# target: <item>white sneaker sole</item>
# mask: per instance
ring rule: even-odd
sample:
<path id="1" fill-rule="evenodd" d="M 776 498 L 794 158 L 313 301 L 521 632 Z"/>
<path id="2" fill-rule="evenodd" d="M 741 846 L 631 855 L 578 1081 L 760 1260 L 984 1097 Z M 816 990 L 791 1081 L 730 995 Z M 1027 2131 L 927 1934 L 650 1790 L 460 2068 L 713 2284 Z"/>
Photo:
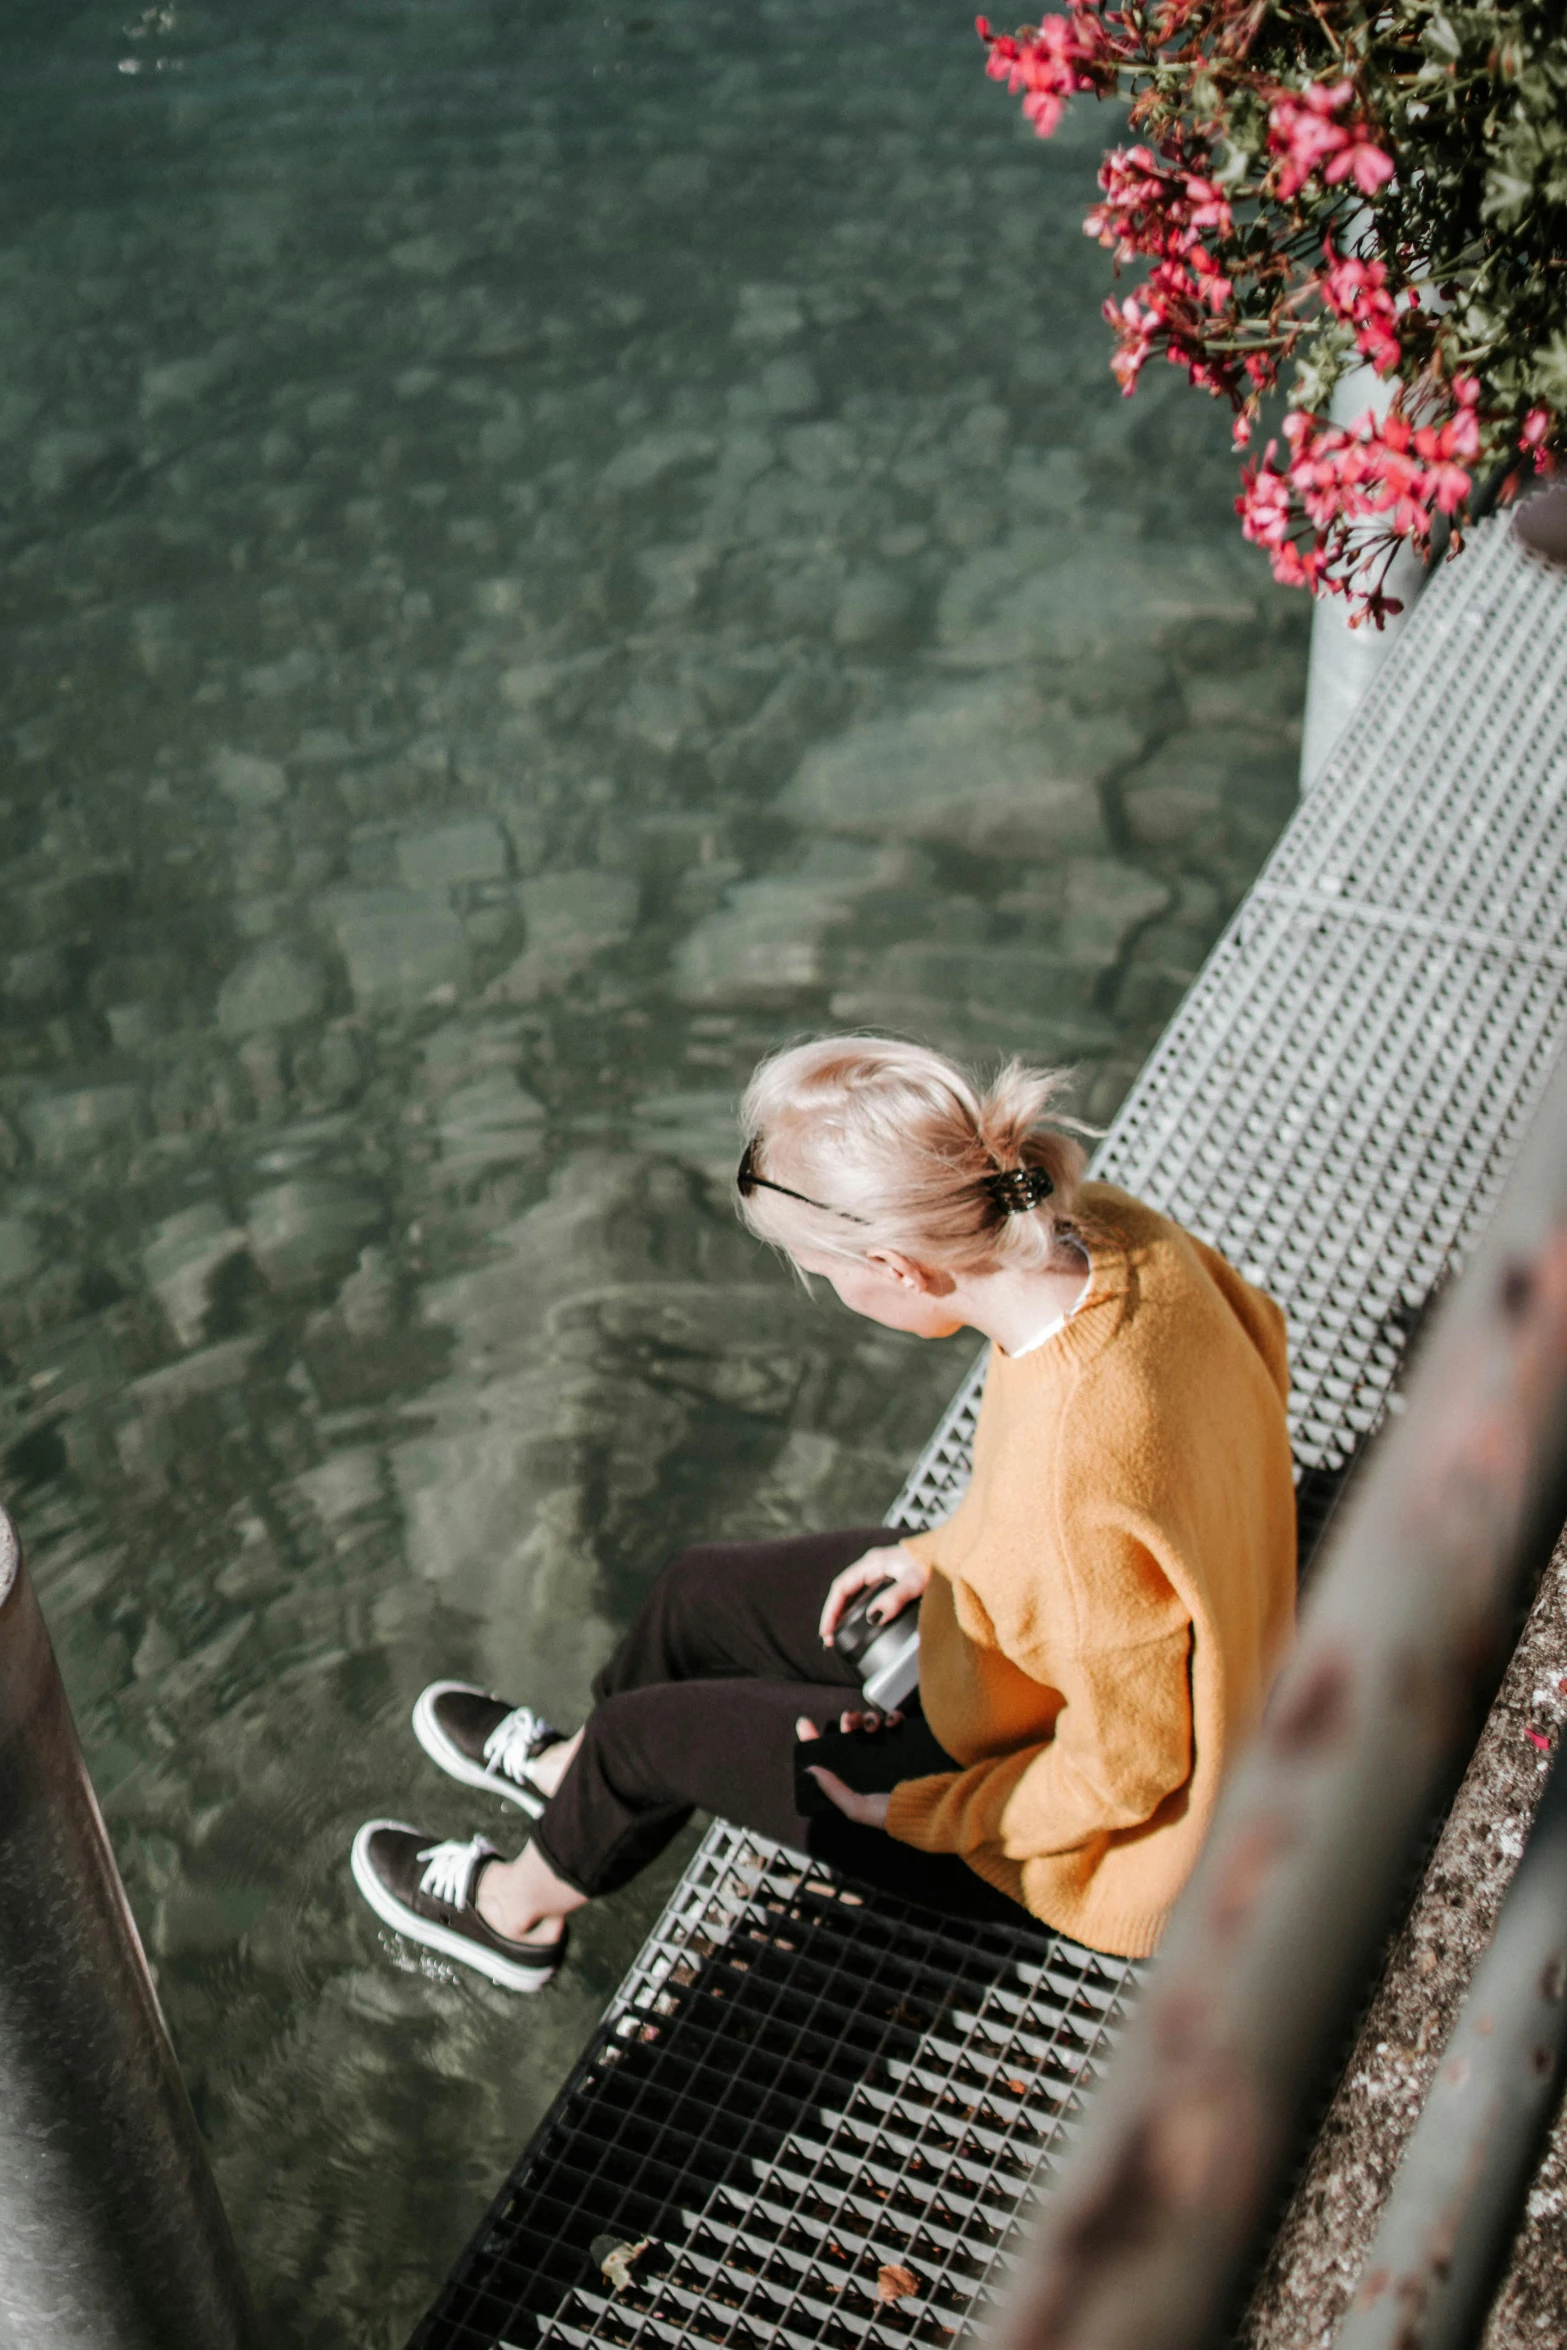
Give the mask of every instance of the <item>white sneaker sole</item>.
<path id="1" fill-rule="evenodd" d="M 445 1694 L 468 1691 L 472 1685 L 453 1681 L 437 1681 L 422 1691 L 411 1714 L 415 1737 L 431 1760 L 450 1776 L 464 1784 L 501 1797 L 519 1806 L 531 1820 L 541 1816 L 547 1800 L 542 1791 L 534 1790 L 473 1762 L 451 1741 L 442 1728 L 435 1711 L 436 1701 Z"/>
<path id="2" fill-rule="evenodd" d="M 360 1827 L 351 1850 L 351 1871 L 363 1898 L 382 1921 L 406 1939 L 438 1952 L 482 1974 L 500 1987 L 528 1995 L 544 1988 L 554 1979 L 564 1954 L 564 1940 L 547 1956 L 529 1965 L 509 1960 L 501 1953 L 489 1951 L 467 1937 L 409 1911 L 388 1889 L 375 1870 L 369 1855 L 370 1840 L 378 1830 L 392 1828 L 412 1832 L 408 1823 L 375 1819 Z"/>

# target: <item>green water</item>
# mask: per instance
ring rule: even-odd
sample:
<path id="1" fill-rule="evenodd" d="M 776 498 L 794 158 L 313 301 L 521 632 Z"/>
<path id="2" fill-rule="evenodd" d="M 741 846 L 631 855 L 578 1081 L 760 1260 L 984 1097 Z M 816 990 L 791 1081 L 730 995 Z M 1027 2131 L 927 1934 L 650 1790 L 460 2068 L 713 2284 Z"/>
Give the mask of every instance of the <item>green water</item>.
<path id="1" fill-rule="evenodd" d="M 1074 1063 L 1086 1112 L 1107 1116 L 1291 806 L 1306 615 L 1237 543 L 1223 422 L 1171 377 L 1122 404 L 1105 370 L 1104 257 L 1080 235 L 1101 123 L 1040 148 L 984 77 L 967 14 L 905 0 L 564 13 L 504 0 L 243 0 L 122 12 L 13 4 L 0 35 L 0 544 L 4 551 L 0 1293 L 5 1498 L 22 1525 L 126 1881 L 273 2341 L 398 2346 L 589 2030 L 675 1869 L 593 1912 L 561 1983 L 532 2003 L 401 1961 L 348 1884 L 347 1843 L 370 1811 L 512 1836 L 423 1763 L 406 1716 L 428 1676 L 470 1672 L 572 1723 L 592 1670 L 672 1546 L 716 1531 L 774 1533 L 879 1517 L 968 1355 L 966 1342 L 923 1350 L 803 1297 L 732 1221 L 733 1098 L 761 1050 L 824 1025 L 880 1023 L 989 1059 L 1016 1047 Z"/>

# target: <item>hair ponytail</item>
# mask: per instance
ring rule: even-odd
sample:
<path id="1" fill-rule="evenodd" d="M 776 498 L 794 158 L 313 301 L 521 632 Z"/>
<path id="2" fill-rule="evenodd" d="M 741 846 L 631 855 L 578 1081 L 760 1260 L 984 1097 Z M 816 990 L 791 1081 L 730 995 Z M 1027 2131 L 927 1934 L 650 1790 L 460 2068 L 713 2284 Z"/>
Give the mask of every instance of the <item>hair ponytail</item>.
<path id="1" fill-rule="evenodd" d="M 741 1205 L 752 1230 L 787 1247 L 807 1247 L 853 1258 L 884 1248 L 953 1272 L 1044 1268 L 1057 1253 L 1073 1220 L 1086 1157 L 1068 1117 L 1046 1122 L 1065 1077 L 1012 1059 L 986 1087 L 952 1060 L 926 1048 L 882 1037 L 830 1037 L 787 1049 L 760 1064 L 742 1100 L 742 1124 L 758 1175 L 809 1196 L 805 1201 L 758 1188 Z M 1008 1187 L 995 1179 L 1025 1169 L 1049 1181 Z"/>

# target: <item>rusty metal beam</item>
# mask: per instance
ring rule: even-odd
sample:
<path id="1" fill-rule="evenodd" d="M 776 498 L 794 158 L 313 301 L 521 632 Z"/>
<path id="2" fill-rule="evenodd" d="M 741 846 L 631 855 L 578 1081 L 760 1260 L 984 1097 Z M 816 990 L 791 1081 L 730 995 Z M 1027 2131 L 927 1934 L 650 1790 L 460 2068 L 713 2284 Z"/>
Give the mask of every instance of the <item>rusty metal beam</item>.
<path id="1" fill-rule="evenodd" d="M 1406 1399 L 1344 1511 L 1262 1731 L 1236 1767 L 1210 1838 L 1073 2159 L 1055 2181 L 989 2350 L 1208 2350 L 1222 2341 L 1261 2229 L 1277 2200 L 1307 2109 L 1345 2030 L 1433 1813 L 1466 1761 L 1567 1505 L 1567 1061 L 1558 1066 L 1488 1232 L 1425 1344 Z"/>
<path id="2" fill-rule="evenodd" d="M 1336 2341 L 1335 2350 L 1468 2350 L 1479 2339 L 1499 2270 L 1514 2233 L 1543 2135 L 1557 2101 L 1567 2056 L 1567 1772 L 1557 1762 L 1489 1945 L 1478 1964 L 1458 2021 L 1401 2162 L 1356 2294 Z"/>

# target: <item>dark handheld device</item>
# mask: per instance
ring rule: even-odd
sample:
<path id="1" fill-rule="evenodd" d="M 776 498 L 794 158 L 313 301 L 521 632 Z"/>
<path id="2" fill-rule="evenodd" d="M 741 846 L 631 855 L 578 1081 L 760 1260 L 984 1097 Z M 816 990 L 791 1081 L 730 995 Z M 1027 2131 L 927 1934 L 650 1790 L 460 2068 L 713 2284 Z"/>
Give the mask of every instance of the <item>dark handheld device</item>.
<path id="1" fill-rule="evenodd" d="M 885 1624 L 871 1615 L 871 1606 L 893 1579 L 889 1578 L 858 1593 L 839 1619 L 833 1635 L 833 1648 L 858 1672 L 868 1703 L 889 1710 L 902 1704 L 918 1685 L 919 1601 L 911 1601 Z"/>

